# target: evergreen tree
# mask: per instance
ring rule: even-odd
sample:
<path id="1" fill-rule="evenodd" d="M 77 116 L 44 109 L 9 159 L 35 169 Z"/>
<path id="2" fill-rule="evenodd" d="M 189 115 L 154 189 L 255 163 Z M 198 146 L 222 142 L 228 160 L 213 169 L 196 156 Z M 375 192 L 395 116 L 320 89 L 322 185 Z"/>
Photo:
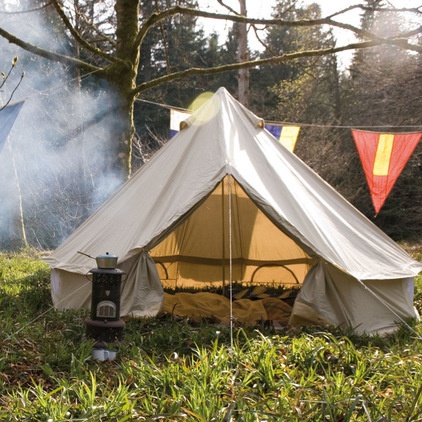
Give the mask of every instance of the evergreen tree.
<path id="1" fill-rule="evenodd" d="M 216 40 L 217 36 L 206 38 L 203 30 L 197 23 L 197 18 L 189 15 L 176 15 L 163 21 L 155 28 L 149 31 L 144 42 L 141 50 L 138 74 L 138 84 L 177 71 L 181 71 L 193 66 L 197 67 L 212 66 L 219 63 L 212 61 L 217 52 Z M 142 100 L 137 102 L 135 108 L 135 126 L 139 140 L 137 144 L 138 148 L 134 155 L 135 160 L 133 164 L 135 168 L 142 164 L 152 154 L 168 139 L 169 131 L 169 110 L 157 104 L 186 108 L 201 91 L 206 91 L 209 87 L 206 78 L 193 78 L 174 81 L 170 84 L 164 84 L 151 89 L 144 95 Z M 163 0 L 153 3 L 146 0 L 142 6 L 143 19 L 147 19 L 158 8 L 179 5 L 186 7 L 197 7 L 196 1 L 182 0 Z"/>
<path id="2" fill-rule="evenodd" d="M 335 57 L 320 58 L 313 57 L 299 59 L 274 67 L 264 68 L 252 73 L 253 85 L 263 87 L 254 97 L 255 103 L 264 107 L 267 118 L 276 120 L 313 121 L 319 118 L 327 118 L 327 114 L 336 115 L 336 102 L 331 100 L 332 83 L 336 81 L 337 73 Z M 279 27 L 270 27 L 265 40 L 266 48 L 260 57 L 280 56 L 297 50 L 315 50 L 334 46 L 334 41 L 330 31 L 325 31 L 319 27 Z M 274 9 L 273 17 L 287 21 L 299 21 L 309 19 L 317 19 L 321 17 L 320 5 L 314 4 L 298 7 L 295 0 L 285 0 L 277 3 Z"/>
<path id="3" fill-rule="evenodd" d="M 409 132 L 422 129 L 422 118 L 420 112 L 420 100 L 422 93 L 422 78 L 421 55 L 409 53 L 394 46 L 385 45 L 372 48 L 366 51 L 355 52 L 349 75 L 342 82 L 344 115 L 343 122 L 354 127 L 379 132 Z M 400 176 L 375 221 L 384 231 L 397 239 L 422 236 L 422 188 L 421 157 L 422 145 L 419 145 Z M 406 29 L 406 21 L 390 14 L 377 12 L 378 8 L 384 5 L 382 1 L 368 0 L 365 12 L 362 16 L 362 27 L 376 35 L 390 37 Z M 372 219 L 374 213 L 362 167 L 355 151 L 349 162 L 349 171 L 356 175 L 355 183 L 359 182 L 359 186 L 353 193 L 351 187 L 349 190 L 351 201 Z"/>

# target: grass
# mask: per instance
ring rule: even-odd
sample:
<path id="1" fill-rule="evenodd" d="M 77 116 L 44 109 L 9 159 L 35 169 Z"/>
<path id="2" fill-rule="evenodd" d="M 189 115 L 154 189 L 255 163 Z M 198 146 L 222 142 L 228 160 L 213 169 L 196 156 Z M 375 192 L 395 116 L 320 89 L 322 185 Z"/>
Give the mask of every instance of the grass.
<path id="1" fill-rule="evenodd" d="M 0 421 L 186 421 L 369 421 L 373 422 L 422 420 L 422 359 L 421 324 L 413 324 L 413 331 L 404 327 L 388 338 L 355 336 L 351 333 L 311 328 L 275 332 L 270 329 L 236 328 L 232 348 L 229 329 L 203 322 L 195 325 L 186 320 L 167 317 L 128 321 L 116 361 L 97 362 L 91 359 L 92 343 L 84 337 L 86 311 L 57 312 L 52 308 L 49 286 L 49 269 L 39 261 L 36 251 L 22 251 L 15 254 L 0 253 L 0 318 L 1 322 L 0 355 Z M 418 277 L 415 305 L 422 312 L 422 277 Z M 417 259 L 422 259 L 422 248 L 409 245 L 408 249 Z"/>

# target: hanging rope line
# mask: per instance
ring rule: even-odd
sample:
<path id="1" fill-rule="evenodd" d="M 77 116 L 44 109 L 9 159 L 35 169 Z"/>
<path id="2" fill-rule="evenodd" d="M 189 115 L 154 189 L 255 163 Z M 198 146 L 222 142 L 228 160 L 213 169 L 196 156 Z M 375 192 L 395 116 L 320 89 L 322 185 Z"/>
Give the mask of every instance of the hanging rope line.
<path id="1" fill-rule="evenodd" d="M 266 123 L 270 124 L 281 125 L 288 125 L 304 127 L 330 128 L 347 129 L 367 128 L 378 129 L 386 129 L 384 128 L 392 129 L 396 128 L 398 129 L 403 128 L 422 129 L 422 124 L 416 125 L 402 125 L 398 126 L 394 125 L 357 125 L 359 124 L 351 125 L 342 125 L 326 124 L 306 123 L 302 123 L 286 121 L 280 121 L 266 120 L 264 119 Z M 135 102 L 141 102 L 152 105 L 157 106 L 170 110 L 175 110 L 183 112 L 190 112 L 189 109 L 173 106 L 144 99 L 136 99 Z"/>
<path id="2" fill-rule="evenodd" d="M 285 121 L 264 120 L 269 124 L 284 125 L 288 125 L 304 127 L 324 128 L 343 129 L 369 128 L 376 129 L 383 129 L 387 128 L 391 129 L 410 128 L 418 130 L 422 130 L 422 124 L 416 125 L 342 125 L 326 124 L 304 123 Z M 170 110 L 175 110 L 183 112 L 189 112 L 189 110 L 185 108 L 179 107 L 144 99 L 137 98 L 134 102 L 140 102 L 157 106 Z M 32 95 L 41 95 L 63 89 L 63 84 L 61 83 L 38 92 Z M 91 72 L 87 73 L 80 77 L 74 77 L 67 81 L 66 85 L 81 79 L 85 79 L 100 71 L 96 70 Z M 25 100 L 32 97 L 30 95 L 25 97 Z"/>

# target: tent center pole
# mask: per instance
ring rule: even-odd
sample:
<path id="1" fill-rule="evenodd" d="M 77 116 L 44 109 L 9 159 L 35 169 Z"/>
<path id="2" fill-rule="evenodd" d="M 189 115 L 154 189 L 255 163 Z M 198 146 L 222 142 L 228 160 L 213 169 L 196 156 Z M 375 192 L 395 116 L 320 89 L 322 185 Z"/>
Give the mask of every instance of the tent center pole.
<path id="1" fill-rule="evenodd" d="M 223 177 L 222 184 L 222 196 L 221 194 L 222 202 L 222 217 L 221 215 L 222 221 L 222 285 L 223 295 L 227 294 L 226 293 L 226 284 L 225 263 L 225 180 Z"/>
<path id="2" fill-rule="evenodd" d="M 232 257 L 232 180 L 231 175 L 228 175 L 228 214 L 229 236 L 229 289 L 230 311 L 230 329 L 231 349 L 233 349 L 233 289 L 233 280 Z"/>

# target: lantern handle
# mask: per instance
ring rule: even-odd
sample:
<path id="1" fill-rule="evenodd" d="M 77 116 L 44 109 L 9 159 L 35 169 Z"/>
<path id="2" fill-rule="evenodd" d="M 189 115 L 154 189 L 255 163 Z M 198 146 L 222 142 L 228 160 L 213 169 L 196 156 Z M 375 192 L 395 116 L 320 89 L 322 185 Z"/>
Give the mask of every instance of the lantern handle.
<path id="1" fill-rule="evenodd" d="M 78 253 L 85 256 L 95 260 L 96 258 L 86 253 L 81 251 L 77 251 L 77 253 Z"/>

